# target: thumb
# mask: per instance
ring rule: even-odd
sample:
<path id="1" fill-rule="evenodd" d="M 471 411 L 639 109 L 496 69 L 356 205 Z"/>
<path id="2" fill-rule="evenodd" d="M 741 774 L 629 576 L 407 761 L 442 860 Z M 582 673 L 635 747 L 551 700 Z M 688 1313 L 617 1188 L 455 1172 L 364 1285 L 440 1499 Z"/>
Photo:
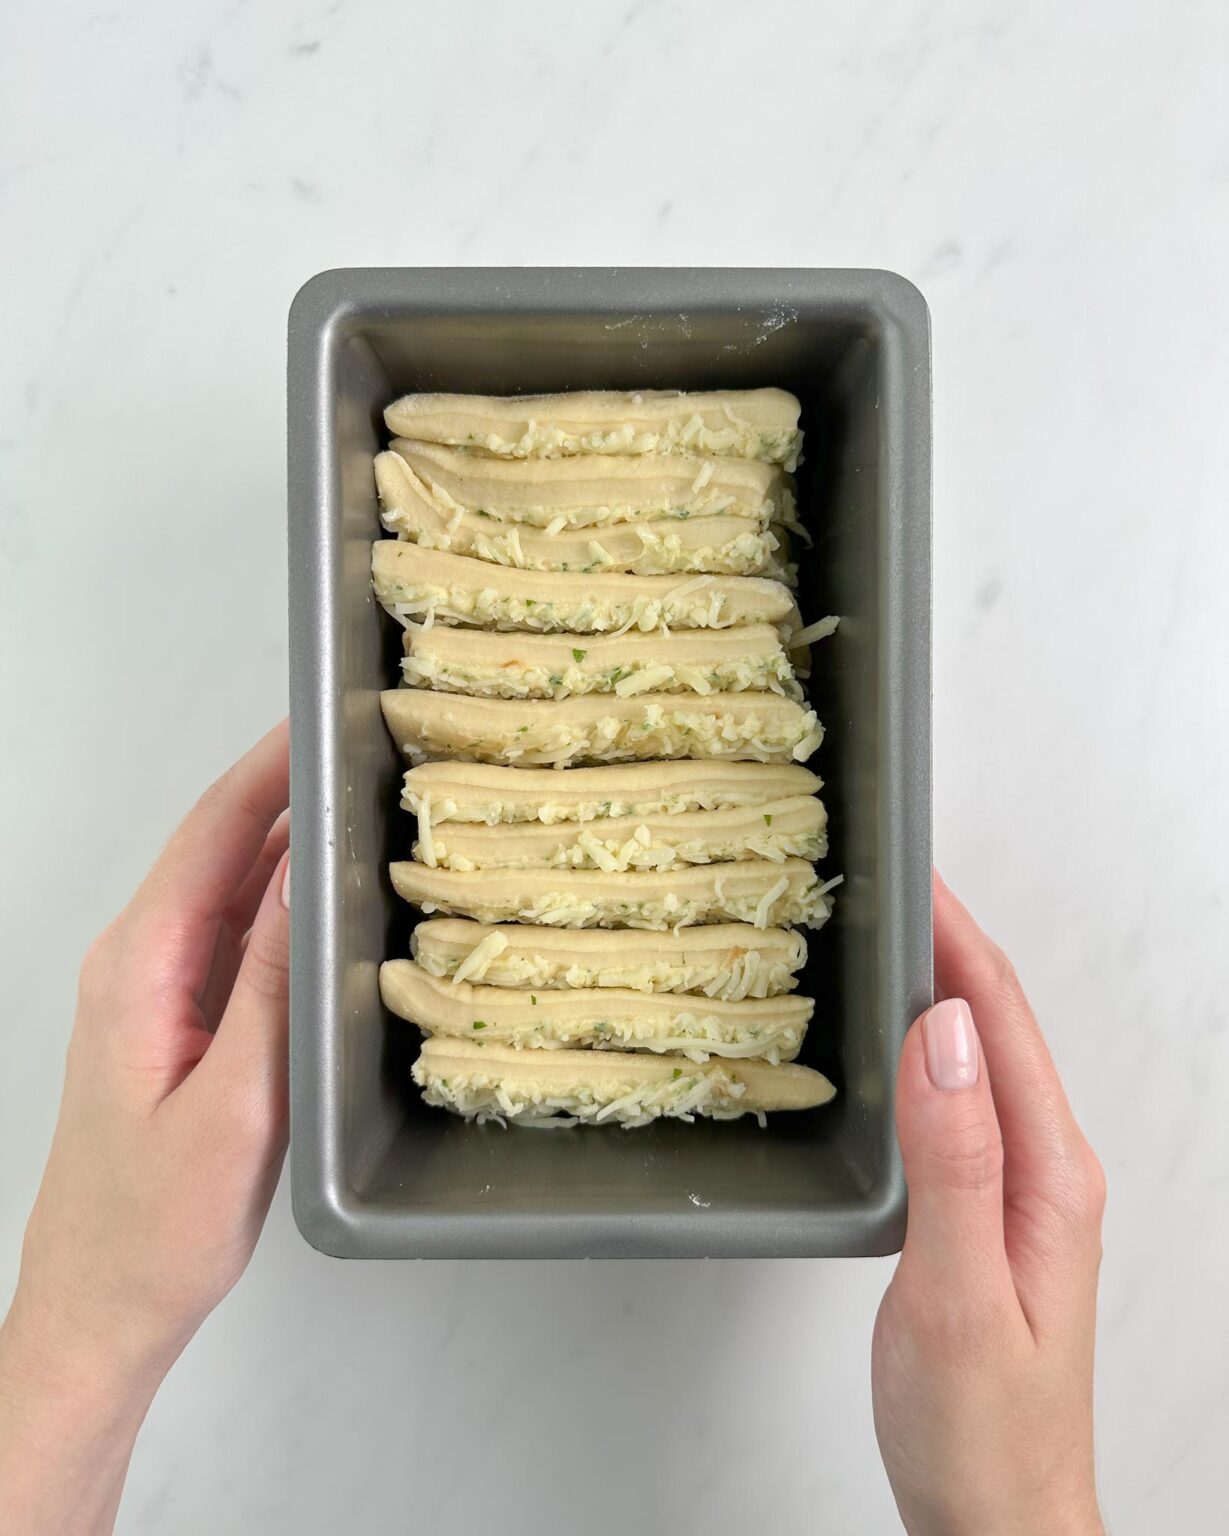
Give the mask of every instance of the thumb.
<path id="1" fill-rule="evenodd" d="M 903 1263 L 951 1277 L 954 1270 L 971 1279 L 971 1268 L 987 1279 L 1007 1271 L 1003 1221 L 1003 1145 L 986 1069 L 971 1011 L 965 1000 L 953 997 L 937 1004 L 915 1022 L 905 1039 L 898 1079 L 896 1119 L 909 1193 L 909 1211 Z"/>

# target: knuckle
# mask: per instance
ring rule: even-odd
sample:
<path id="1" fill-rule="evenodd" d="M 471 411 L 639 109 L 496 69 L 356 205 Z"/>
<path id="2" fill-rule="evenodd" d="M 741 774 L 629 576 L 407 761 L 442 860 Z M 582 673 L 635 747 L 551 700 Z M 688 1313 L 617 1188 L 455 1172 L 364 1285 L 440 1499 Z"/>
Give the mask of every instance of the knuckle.
<path id="1" fill-rule="evenodd" d="M 289 983 L 289 943 L 285 936 L 272 934 L 264 930 L 254 929 L 249 938 L 242 965 L 242 973 L 245 984 L 260 997 L 279 1001 L 287 998 Z"/>
<path id="2" fill-rule="evenodd" d="M 119 950 L 114 924 L 110 924 L 100 932 L 89 944 L 82 959 L 79 975 L 79 997 L 83 1003 L 93 1003 L 109 995 L 113 989 L 117 978 Z"/>
<path id="3" fill-rule="evenodd" d="M 244 818 L 265 824 L 268 820 L 263 808 L 249 793 L 242 774 L 238 771 L 237 766 L 232 766 L 223 772 L 202 794 L 198 803 L 199 808 L 211 817 Z"/>
<path id="4" fill-rule="evenodd" d="M 948 1127 L 932 1148 L 930 1155 L 931 1172 L 935 1182 L 949 1189 L 969 1191 L 991 1188 L 1002 1180 L 1004 1157 L 1001 1137 L 984 1118 L 971 1118 Z"/>
<path id="5" fill-rule="evenodd" d="M 197 809 L 208 814 L 213 814 L 226 804 L 228 797 L 228 779 L 231 770 L 228 770 L 211 782 L 201 794 L 197 803 Z"/>
<path id="6" fill-rule="evenodd" d="M 1106 1179 L 1101 1163 L 1081 1137 L 1078 1143 L 1061 1156 L 1052 1166 L 1049 1184 L 1041 1199 L 1056 1224 L 1055 1235 L 1065 1243 L 1072 1240 L 1099 1239 L 1106 1201 Z"/>
<path id="7" fill-rule="evenodd" d="M 1099 1219 L 1105 1213 L 1108 1196 L 1108 1182 L 1104 1167 L 1099 1158 L 1089 1148 L 1088 1185 L 1088 1198 L 1091 1207 Z"/>
<path id="8" fill-rule="evenodd" d="M 258 1098 L 250 1085 L 244 1084 L 226 1097 L 221 1117 L 224 1138 L 232 1145 L 249 1145 L 261 1141 L 265 1128 L 265 1124 Z"/>
<path id="9" fill-rule="evenodd" d="M 1026 1006 L 1024 992 L 1015 965 L 1005 951 L 996 945 L 992 945 L 990 961 L 992 987 L 999 997 L 1021 1006 Z"/>
<path id="10" fill-rule="evenodd" d="M 224 1123 L 224 1135 L 231 1144 L 263 1158 L 273 1155 L 284 1143 L 287 1119 L 287 1086 L 283 1074 L 273 1082 L 258 1071 L 248 1074 L 228 1097 Z"/>
<path id="11" fill-rule="evenodd" d="M 906 1258 L 901 1265 L 906 1296 L 904 1304 L 909 1333 L 916 1340 L 925 1359 L 974 1369 L 980 1366 L 1002 1367 L 1005 1340 L 1012 1335 L 1014 1315 L 1010 1297 L 994 1283 L 980 1283 L 967 1272 L 958 1288 L 913 1269 Z"/>
<path id="12" fill-rule="evenodd" d="M 1073 1182 L 1073 1203 L 1077 1217 L 1082 1225 L 1099 1229 L 1105 1211 L 1107 1196 L 1107 1183 L 1104 1168 L 1090 1146 L 1084 1143 L 1076 1157 L 1075 1176 Z"/>

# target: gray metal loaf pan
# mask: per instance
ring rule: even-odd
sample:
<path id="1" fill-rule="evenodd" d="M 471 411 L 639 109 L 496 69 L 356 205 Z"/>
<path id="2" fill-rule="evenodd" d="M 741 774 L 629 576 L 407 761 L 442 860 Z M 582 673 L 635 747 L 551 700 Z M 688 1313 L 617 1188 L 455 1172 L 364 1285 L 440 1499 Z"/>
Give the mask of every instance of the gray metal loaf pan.
<path id="1" fill-rule="evenodd" d="M 325 271 L 299 291 L 289 317 L 289 538 L 293 838 L 291 1051 L 293 1204 L 300 1230 L 319 1249 L 344 1257 L 771 1256 L 868 1255 L 896 1251 L 902 1239 L 906 1196 L 893 1125 L 893 1078 L 905 1028 L 931 998 L 930 811 L 930 382 L 928 309 L 906 280 L 876 270 L 376 269 Z M 803 987 L 818 1003 L 804 1059 L 836 1080 L 840 1096 L 822 1111 L 721 1124 L 665 1122 L 629 1133 L 613 1127 L 553 1134 L 468 1124 L 423 1106 L 408 1078 L 418 1032 L 383 1012 L 376 984 L 380 960 L 406 951 L 413 914 L 393 897 L 385 865 L 409 847 L 413 822 L 397 808 L 400 764 L 381 721 L 378 692 L 396 677 L 397 637 L 369 590 L 370 543 L 379 532 L 370 458 L 384 439 L 381 410 L 397 394 L 423 390 L 512 393 L 599 388 L 711 388 L 781 385 L 801 398 L 806 441 L 799 505 L 816 543 L 801 555 L 803 618 L 842 614 L 838 635 L 814 648 L 813 696 L 829 734 L 812 764 L 824 777 L 833 833 L 824 873 L 844 872 L 834 919 L 812 939 Z"/>

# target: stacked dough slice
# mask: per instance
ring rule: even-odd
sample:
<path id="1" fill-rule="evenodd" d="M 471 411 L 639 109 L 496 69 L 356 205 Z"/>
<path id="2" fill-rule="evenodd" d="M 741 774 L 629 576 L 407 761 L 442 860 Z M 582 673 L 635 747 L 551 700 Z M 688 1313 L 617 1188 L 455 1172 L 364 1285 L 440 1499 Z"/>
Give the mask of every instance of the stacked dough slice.
<path id="1" fill-rule="evenodd" d="M 797 400 L 778 390 L 709 393 L 597 393 L 528 397 L 409 395 L 385 411 L 393 442 L 374 462 L 386 538 L 373 545 L 375 593 L 404 627 L 403 685 L 382 695 L 386 725 L 409 764 L 401 804 L 418 819 L 410 859 L 390 866 L 396 892 L 428 915 L 413 932 L 412 959 L 387 960 L 380 973 L 385 1004 L 428 1035 L 412 1073 L 428 1101 L 471 1117 L 546 1125 L 742 1115 L 822 1104 L 834 1091 L 822 1075 L 795 1063 L 814 1005 L 793 993 L 807 950 L 797 928 L 822 924 L 832 903 L 812 864 L 826 853 L 826 819 L 816 776 L 804 766 L 823 734 L 799 684 L 811 642 L 832 627 L 828 620 L 804 630 L 793 595 L 792 540 L 799 535 L 791 477 L 800 445 Z"/>

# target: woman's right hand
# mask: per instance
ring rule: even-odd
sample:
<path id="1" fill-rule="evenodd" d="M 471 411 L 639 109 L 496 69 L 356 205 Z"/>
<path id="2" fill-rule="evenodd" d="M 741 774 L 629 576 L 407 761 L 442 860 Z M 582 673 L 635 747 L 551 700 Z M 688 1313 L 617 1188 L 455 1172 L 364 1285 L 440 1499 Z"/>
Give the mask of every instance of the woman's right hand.
<path id="1" fill-rule="evenodd" d="M 897 1123 L 910 1193 L 907 1238 L 899 1264 L 879 1311 L 873 1349 L 873 1402 L 880 1447 L 905 1528 L 917 1536 L 1101 1536 L 1094 1477 L 1092 1388 L 1096 1298 L 1105 1190 L 1103 1173 L 1072 1114 L 1051 1057 L 1010 963 L 936 876 L 934 897 L 937 1004 L 909 1030 L 898 1073 Z"/>
<path id="2" fill-rule="evenodd" d="M 7 1535 L 110 1532 L 134 1437 L 163 1375 L 203 1319 L 237 1280 L 254 1249 L 279 1175 L 287 1138 L 288 907 L 284 889 L 287 862 L 288 734 L 283 722 L 219 780 L 181 824 L 134 898 L 93 947 L 84 964 L 59 1120 L 42 1185 L 27 1231 L 17 1292 L 0 1334 L 0 1529 Z"/>

